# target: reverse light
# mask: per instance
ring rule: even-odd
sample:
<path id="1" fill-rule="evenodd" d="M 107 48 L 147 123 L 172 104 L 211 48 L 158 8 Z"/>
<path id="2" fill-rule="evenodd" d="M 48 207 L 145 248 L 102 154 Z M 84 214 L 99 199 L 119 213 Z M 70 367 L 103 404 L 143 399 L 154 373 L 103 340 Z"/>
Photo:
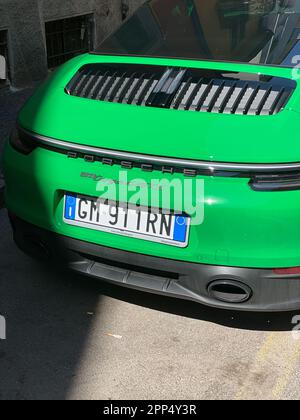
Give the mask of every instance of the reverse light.
<path id="1" fill-rule="evenodd" d="M 12 147 L 19 152 L 25 155 L 29 155 L 37 146 L 36 142 L 31 136 L 15 127 L 10 136 L 9 142 Z"/>

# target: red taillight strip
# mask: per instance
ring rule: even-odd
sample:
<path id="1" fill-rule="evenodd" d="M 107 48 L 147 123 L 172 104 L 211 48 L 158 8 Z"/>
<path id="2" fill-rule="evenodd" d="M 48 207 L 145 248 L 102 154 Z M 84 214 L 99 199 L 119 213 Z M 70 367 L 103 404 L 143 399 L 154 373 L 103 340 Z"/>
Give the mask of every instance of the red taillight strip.
<path id="1" fill-rule="evenodd" d="M 272 270 L 274 274 L 281 276 L 284 275 L 295 275 L 299 274 L 300 276 L 300 267 L 293 267 L 291 268 L 286 268 L 274 269 Z"/>

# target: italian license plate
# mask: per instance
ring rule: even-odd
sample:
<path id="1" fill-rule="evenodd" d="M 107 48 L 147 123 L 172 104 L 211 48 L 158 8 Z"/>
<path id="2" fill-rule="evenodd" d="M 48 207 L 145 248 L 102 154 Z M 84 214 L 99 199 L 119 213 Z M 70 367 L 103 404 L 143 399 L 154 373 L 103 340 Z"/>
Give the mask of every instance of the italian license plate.
<path id="1" fill-rule="evenodd" d="M 190 225 L 190 217 L 180 214 L 166 214 L 158 209 L 157 212 L 151 212 L 147 209 L 127 206 L 114 203 L 102 202 L 94 198 L 80 195 L 70 194 L 65 194 L 63 219 L 65 223 L 85 228 L 107 232 L 115 234 L 137 238 L 149 241 L 162 243 L 183 248 L 188 245 Z"/>

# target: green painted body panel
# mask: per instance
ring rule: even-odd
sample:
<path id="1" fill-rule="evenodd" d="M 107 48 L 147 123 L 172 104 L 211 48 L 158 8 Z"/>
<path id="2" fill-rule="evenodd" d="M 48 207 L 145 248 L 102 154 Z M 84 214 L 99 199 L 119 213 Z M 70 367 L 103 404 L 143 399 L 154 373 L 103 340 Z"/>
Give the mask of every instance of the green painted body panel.
<path id="1" fill-rule="evenodd" d="M 23 156 L 7 144 L 4 157 L 5 176 L 7 185 L 6 200 L 9 210 L 28 222 L 63 235 L 98 244 L 129 251 L 172 259 L 209 264 L 260 268 L 300 266 L 300 191 L 280 192 L 255 192 L 249 187 L 247 178 L 203 177 L 205 187 L 204 222 L 200 225 L 191 227 L 189 246 L 183 249 L 157 243 L 66 225 L 63 221 L 63 191 L 97 196 L 95 180 L 80 177 L 81 172 L 93 173 L 118 180 L 120 167 L 116 166 L 111 167 L 72 159 L 48 150 L 38 148 L 28 156 Z M 121 62 L 174 65 L 251 72 L 291 78 L 294 73 L 289 69 L 233 64 L 190 61 L 84 55 L 71 61 L 59 69 L 36 93 L 19 114 L 19 122 L 22 127 L 34 132 L 62 140 L 106 148 L 164 156 L 228 162 L 269 163 L 300 162 L 300 144 L 298 133 L 300 121 L 300 89 L 296 90 L 285 109 L 277 115 L 264 117 L 212 114 L 149 108 L 101 102 L 69 96 L 64 93 L 64 88 L 77 70 L 84 64 L 94 62 Z M 163 175 L 159 172 L 147 173 L 134 169 L 127 172 L 128 180 L 142 177 L 149 182 L 152 178 L 183 179 L 183 175 Z M 149 205 L 146 190 L 142 205 Z M 176 198 L 171 204 L 175 210 L 179 204 Z"/>
<path id="2" fill-rule="evenodd" d="M 82 171 L 101 174 L 113 179 L 118 178 L 119 168 L 87 163 L 79 160 L 74 160 L 47 150 L 37 149 L 28 157 L 24 157 L 7 145 L 5 153 L 5 173 L 7 184 L 6 199 L 8 208 L 24 220 L 57 233 L 86 241 L 133 252 L 180 260 L 211 264 L 263 268 L 300 266 L 299 240 L 300 236 L 300 191 L 271 193 L 258 193 L 250 190 L 247 179 L 231 178 L 215 178 L 205 177 L 205 211 L 203 224 L 199 226 L 192 226 L 189 245 L 184 249 L 110 234 L 67 225 L 63 222 L 63 191 L 68 191 L 97 196 L 95 181 L 79 177 Z M 128 172 L 128 180 L 140 177 L 140 171 L 135 169 Z M 160 177 L 161 173 L 143 174 L 145 181 L 154 176 Z M 176 210 L 176 201 L 172 205 Z M 142 204 L 147 205 L 147 198 Z"/>
<path id="3" fill-rule="evenodd" d="M 296 111 L 300 111 L 300 88 L 296 91 L 283 111 L 273 116 L 250 116 L 215 114 L 143 107 L 97 101 L 89 99 L 70 96 L 64 92 L 64 88 L 79 68 L 85 64 L 95 62 L 113 62 L 170 65 L 257 73 L 290 78 L 294 75 L 292 69 L 274 68 L 250 65 L 215 63 L 193 61 L 120 57 L 111 57 L 92 55 L 85 55 L 68 63 L 57 71 L 49 81 L 42 86 L 22 110 L 19 119 L 21 126 L 37 133 L 56 138 L 88 145 L 119 150 L 166 156 L 177 157 L 225 162 L 244 162 L 267 163 L 300 161 L 300 144 L 297 133 L 300 122 L 300 116 Z"/>

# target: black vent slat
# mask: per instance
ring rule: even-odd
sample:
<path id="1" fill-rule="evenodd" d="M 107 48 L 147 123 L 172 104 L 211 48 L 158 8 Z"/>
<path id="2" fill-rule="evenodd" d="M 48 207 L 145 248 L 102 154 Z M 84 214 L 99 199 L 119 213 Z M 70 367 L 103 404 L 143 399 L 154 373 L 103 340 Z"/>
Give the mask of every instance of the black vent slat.
<path id="1" fill-rule="evenodd" d="M 103 93 L 110 84 L 111 80 L 113 76 L 113 75 L 109 73 L 104 80 L 102 85 L 98 92 L 97 96 L 97 100 L 102 100 L 103 102 L 103 99 L 100 99 L 103 97 Z"/>
<path id="2" fill-rule="evenodd" d="M 94 77 L 94 75 L 95 74 L 91 73 L 89 74 L 88 74 L 82 86 L 81 87 L 79 96 L 82 97 L 86 97 L 86 92 L 88 88 L 93 81 Z"/>
<path id="3" fill-rule="evenodd" d="M 182 84 L 187 73 L 187 69 L 179 69 L 175 75 L 174 79 L 171 82 L 168 89 L 165 93 L 165 97 L 163 99 L 162 104 L 165 108 L 166 107 L 170 108 L 173 101 L 178 91 L 182 85 Z"/>
<path id="4" fill-rule="evenodd" d="M 147 100 L 146 105 L 151 107 L 155 106 L 159 106 L 160 100 L 160 93 L 163 88 L 164 88 L 165 84 L 169 81 L 171 76 L 175 71 L 176 70 L 172 69 L 168 68 L 157 83 Z M 169 83 L 168 88 L 171 87 Z"/>
<path id="5" fill-rule="evenodd" d="M 219 112 L 222 113 L 224 112 L 229 101 L 237 85 L 237 82 L 234 82 L 230 87 L 223 100 L 219 108 Z"/>
<path id="6" fill-rule="evenodd" d="M 278 93 L 278 94 L 270 109 L 270 115 L 274 114 L 279 103 L 283 96 L 285 92 L 285 90 L 283 87 Z"/>
<path id="7" fill-rule="evenodd" d="M 101 82 L 102 78 L 102 73 L 100 70 L 100 73 L 96 76 L 95 77 L 94 84 L 91 88 L 89 93 L 88 93 L 86 97 L 92 99 L 93 99 L 93 97 L 94 93 Z"/>
<path id="8" fill-rule="evenodd" d="M 231 113 L 233 114 L 237 111 L 238 107 L 246 92 L 249 87 L 248 83 L 246 83 L 241 89 L 235 100 L 233 105 L 231 109 Z"/>
<path id="9" fill-rule="evenodd" d="M 89 97 L 91 92 L 93 88 L 97 82 L 98 79 L 101 74 L 101 71 L 99 71 L 92 75 L 92 76 L 87 86 L 86 85 L 85 93 L 84 97 Z"/>
<path id="10" fill-rule="evenodd" d="M 78 83 L 79 82 L 82 75 L 81 72 L 77 72 L 77 73 L 67 86 L 66 88 L 66 92 L 70 95 L 73 95 L 75 91 L 75 89 Z"/>
<path id="11" fill-rule="evenodd" d="M 129 90 L 131 86 L 131 85 L 134 80 L 136 76 L 136 73 L 133 73 L 128 79 L 124 86 L 123 87 L 120 94 L 118 101 L 120 103 L 122 103 L 126 96 L 126 94 Z"/>
<path id="12" fill-rule="evenodd" d="M 216 102 L 220 95 L 224 87 L 225 83 L 224 80 L 217 89 L 212 98 L 208 107 L 207 112 L 211 112 L 213 109 L 216 103 Z"/>
<path id="13" fill-rule="evenodd" d="M 100 96 L 100 100 L 103 101 L 105 100 L 109 92 L 112 88 L 116 80 L 117 76 L 118 73 L 116 71 L 111 77 L 107 83 L 106 84 Z"/>
<path id="14" fill-rule="evenodd" d="M 267 90 L 266 90 L 256 111 L 256 115 L 260 115 L 263 109 L 270 94 L 272 90 L 272 87 L 271 87 Z"/>
<path id="15" fill-rule="evenodd" d="M 249 97 L 245 106 L 243 113 L 245 115 L 247 115 L 250 110 L 253 103 L 259 91 L 259 86 L 257 86 L 257 87 L 253 89 L 253 91 Z"/>
<path id="16" fill-rule="evenodd" d="M 90 77 L 91 71 L 85 74 L 84 74 L 80 81 L 78 83 L 74 90 L 74 94 L 77 96 L 81 96 L 82 91 L 88 80 L 89 75 Z"/>
<path id="17" fill-rule="evenodd" d="M 279 93 L 275 100 L 270 109 L 270 115 L 272 115 L 282 109 L 281 108 L 285 103 L 289 96 L 289 93 L 286 92 L 284 88 L 282 88 Z"/>
<path id="18" fill-rule="evenodd" d="M 185 110 L 189 110 L 191 107 L 201 87 L 201 86 L 203 79 L 202 77 L 197 84 L 195 86 L 185 106 Z"/>
<path id="19" fill-rule="evenodd" d="M 286 90 L 282 95 L 276 107 L 274 112 L 272 113 L 277 113 L 281 111 L 285 106 L 291 95 L 291 91 L 287 92 Z"/>
<path id="20" fill-rule="evenodd" d="M 266 76 L 254 74 L 224 72 L 213 70 L 177 67 L 168 67 L 151 65 L 125 64 L 91 64 L 83 66 L 74 76 L 64 89 L 68 95 L 107 102 L 113 102 L 140 106 L 199 112 L 253 116 L 267 116 L 276 114 L 284 108 L 297 86 L 296 82 L 287 78 Z"/>
<path id="21" fill-rule="evenodd" d="M 151 75 L 148 81 L 140 94 L 140 95 L 136 103 L 137 105 L 141 105 L 143 102 L 149 91 L 149 90 L 153 83 L 155 79 L 155 76 L 153 75 Z"/>
<path id="22" fill-rule="evenodd" d="M 189 78 L 185 85 L 184 86 L 179 94 L 177 99 L 176 100 L 174 105 L 174 109 L 178 109 L 180 106 L 190 87 L 192 82 L 192 78 Z"/>
<path id="23" fill-rule="evenodd" d="M 125 71 L 119 78 L 118 82 L 117 82 L 109 96 L 108 100 L 111 102 L 113 102 L 115 99 L 117 94 L 121 88 L 123 84 L 127 74 Z"/>
<path id="24" fill-rule="evenodd" d="M 198 102 L 196 109 L 198 111 L 200 111 L 208 96 L 213 86 L 214 80 L 211 80 L 207 85 L 205 89 Z"/>
<path id="25" fill-rule="evenodd" d="M 145 79 L 145 74 L 142 74 L 139 78 L 134 87 L 131 93 L 127 102 L 128 104 L 132 104 L 137 94 L 143 83 Z"/>
<path id="26" fill-rule="evenodd" d="M 109 74 L 109 73 L 107 70 L 101 77 L 98 82 L 95 86 L 91 94 L 91 98 L 94 99 L 96 99 L 98 97 L 99 93 L 107 80 L 107 78 Z"/>

